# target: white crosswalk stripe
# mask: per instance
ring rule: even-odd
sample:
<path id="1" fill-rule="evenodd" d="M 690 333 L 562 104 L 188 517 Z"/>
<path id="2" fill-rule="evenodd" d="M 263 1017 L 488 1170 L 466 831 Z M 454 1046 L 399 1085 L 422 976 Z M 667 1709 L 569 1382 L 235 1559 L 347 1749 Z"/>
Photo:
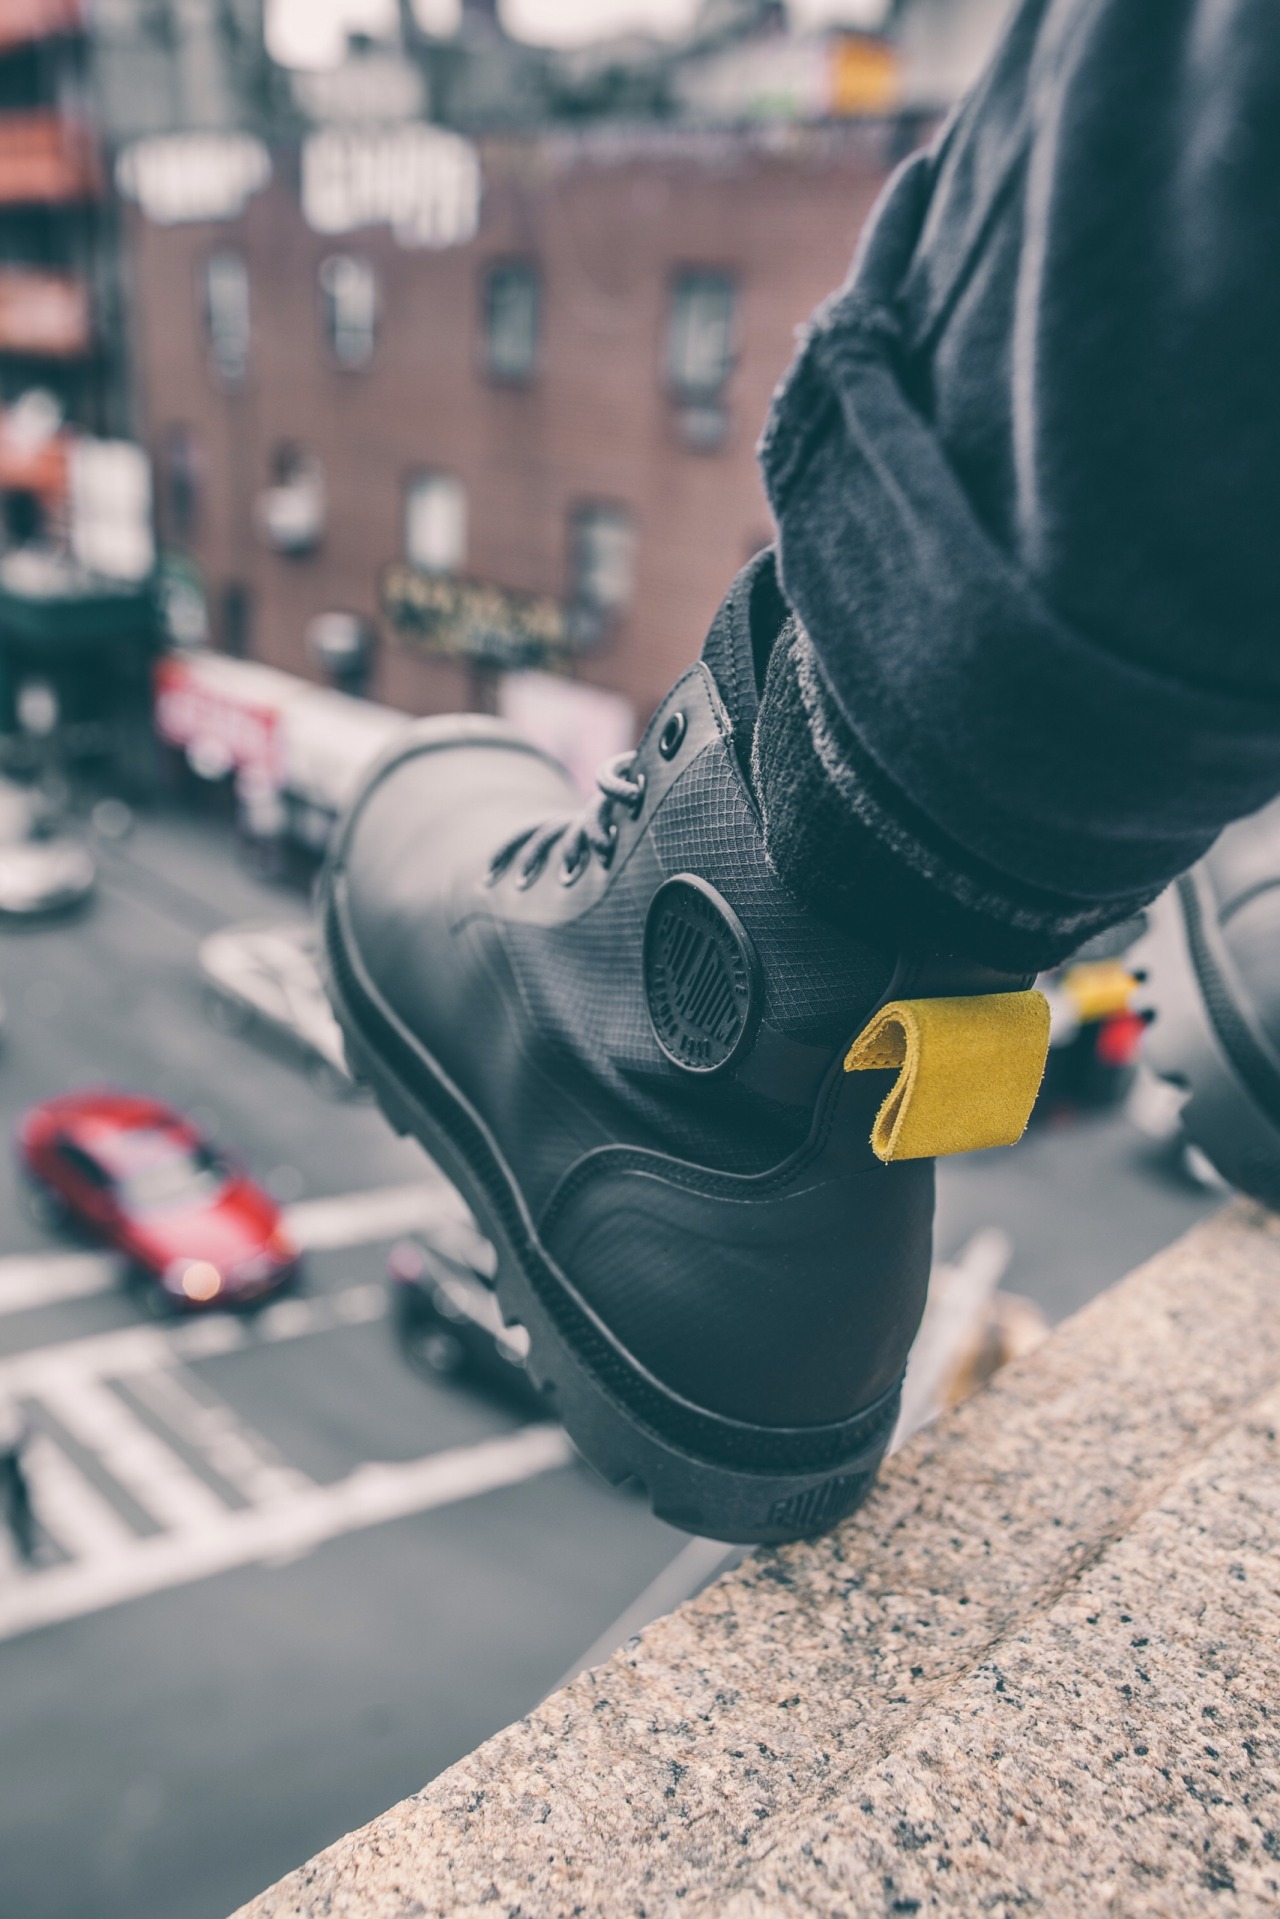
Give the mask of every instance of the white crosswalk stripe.
<path id="1" fill-rule="evenodd" d="M 428 1232 L 449 1252 L 486 1270 L 492 1251 L 478 1234 L 461 1199 L 451 1186 L 441 1180 L 296 1203 L 283 1209 L 286 1226 L 303 1252 L 339 1250 L 395 1238 L 414 1230 Z M 107 1252 L 10 1255 L 0 1258 L 0 1317 L 115 1290 L 121 1282 L 121 1261 Z"/>
<path id="2" fill-rule="evenodd" d="M 126 1407 L 109 1385 L 83 1375 L 60 1386 L 45 1384 L 40 1402 L 72 1437 L 96 1454 L 111 1477 L 149 1514 L 169 1530 L 180 1533 L 196 1530 L 222 1517 L 228 1508 L 215 1492 Z"/>
<path id="3" fill-rule="evenodd" d="M 336 1198 L 299 1202 L 285 1209 L 287 1227 L 303 1250 L 331 1250 L 392 1238 L 419 1229 L 466 1233 L 471 1217 L 456 1190 L 441 1179 L 433 1183 L 384 1188 Z"/>
<path id="4" fill-rule="evenodd" d="M 219 1478 L 254 1505 L 291 1496 L 312 1484 L 307 1475 L 283 1462 L 263 1440 L 244 1426 L 229 1406 L 214 1396 L 195 1375 L 171 1367 L 146 1375 L 136 1376 L 124 1382 L 131 1394 L 172 1431 L 206 1459 Z"/>
<path id="5" fill-rule="evenodd" d="M 378 1284 L 360 1284 L 335 1291 L 281 1301 L 249 1318 L 215 1313 L 169 1325 L 137 1324 L 0 1357 L 0 1395 L 41 1394 L 45 1383 L 89 1377 L 123 1378 L 156 1370 L 177 1361 L 214 1357 L 263 1343 L 293 1339 L 381 1317 L 387 1310 L 387 1290 Z"/>
<path id="6" fill-rule="evenodd" d="M 238 1567 L 285 1562 L 345 1533 L 455 1503 L 563 1467 L 575 1455 L 560 1428 L 541 1424 L 405 1463 L 363 1465 L 335 1484 L 321 1486 L 277 1455 L 185 1362 L 365 1324 L 386 1312 L 388 1292 L 381 1285 L 354 1285 L 333 1293 L 283 1300 L 250 1320 L 215 1314 L 170 1326 L 139 1324 L 0 1357 L 0 1394 L 22 1402 L 36 1428 L 25 1455 L 36 1521 L 69 1562 L 24 1569 L 0 1548 L 0 1640 Z M 75 1455 L 76 1447 L 93 1456 L 93 1480 Z M 212 1483 L 193 1468 L 192 1460 L 208 1465 Z M 159 1530 L 143 1532 L 135 1508 Z"/>
<path id="7" fill-rule="evenodd" d="M 22 1255 L 0 1258 L 0 1316 L 84 1297 L 113 1288 L 118 1280 L 117 1262 L 105 1254 L 88 1253 L 76 1255 Z"/>
<path id="8" fill-rule="evenodd" d="M 571 1443 L 559 1427 L 535 1424 L 503 1436 L 402 1464 L 367 1464 L 334 1485 L 313 1488 L 288 1502 L 236 1512 L 188 1534 L 163 1533 L 136 1542 L 120 1552 L 92 1557 L 12 1581 L 0 1590 L 0 1639 L 239 1567 L 298 1555 L 345 1533 L 438 1508 L 524 1481 L 568 1464 L 574 1455 Z"/>
<path id="9" fill-rule="evenodd" d="M 112 1556 L 134 1543 L 136 1535 L 117 1510 L 71 1461 L 53 1439 L 44 1432 L 36 1432 L 23 1455 L 34 1508 L 41 1526 L 71 1558 L 86 1560 Z"/>

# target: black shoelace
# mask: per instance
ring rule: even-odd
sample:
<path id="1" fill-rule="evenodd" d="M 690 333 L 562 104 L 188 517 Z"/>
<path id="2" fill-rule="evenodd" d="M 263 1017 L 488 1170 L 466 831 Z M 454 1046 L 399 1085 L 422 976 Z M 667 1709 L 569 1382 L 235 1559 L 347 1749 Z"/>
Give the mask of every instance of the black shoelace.
<path id="1" fill-rule="evenodd" d="M 596 775 L 597 793 L 578 815 L 525 828 L 500 848 L 491 861 L 488 876 L 489 884 L 498 880 L 521 854 L 516 884 L 524 888 L 537 879 L 557 842 L 561 843 L 560 878 L 569 885 L 581 875 L 593 853 L 606 868 L 612 859 L 618 832 L 615 810 L 622 806 L 635 818 L 643 801 L 646 776 L 635 771 L 636 752 L 628 751 L 603 763 Z"/>

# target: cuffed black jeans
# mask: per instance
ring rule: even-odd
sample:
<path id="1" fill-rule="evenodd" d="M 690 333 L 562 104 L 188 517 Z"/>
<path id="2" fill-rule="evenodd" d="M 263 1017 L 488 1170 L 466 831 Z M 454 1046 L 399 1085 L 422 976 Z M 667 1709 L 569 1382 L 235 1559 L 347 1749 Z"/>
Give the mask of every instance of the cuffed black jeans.
<path id="1" fill-rule="evenodd" d="M 997 962 L 1044 962 L 1146 901 L 1203 852 L 1224 825 L 1280 792 L 1280 7 L 1275 0 L 1024 0 L 984 78 L 930 151 L 910 159 L 888 186 L 843 287 L 816 315 L 775 401 L 759 451 L 777 526 L 782 587 L 798 619 L 789 686 L 775 689 L 774 715 L 804 712 L 814 753 L 808 769 L 769 777 L 769 697 L 757 741 L 772 856 L 828 889 L 878 886 L 901 935 L 968 947 Z"/>

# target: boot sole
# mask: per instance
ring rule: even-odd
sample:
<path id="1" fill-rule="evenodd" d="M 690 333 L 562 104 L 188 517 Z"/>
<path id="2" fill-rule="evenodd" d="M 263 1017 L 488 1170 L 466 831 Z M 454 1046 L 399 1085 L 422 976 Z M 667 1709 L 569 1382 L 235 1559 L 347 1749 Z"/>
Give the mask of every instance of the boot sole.
<path id="1" fill-rule="evenodd" d="M 1241 1006 L 1242 994 L 1235 988 L 1231 963 L 1217 935 L 1213 906 L 1192 872 L 1148 909 L 1149 930 L 1127 956 L 1127 963 L 1144 975 L 1143 999 L 1156 1015 L 1145 1042 L 1144 1057 L 1157 1076 L 1187 1092 L 1180 1118 L 1185 1135 L 1231 1185 L 1273 1208 L 1280 1208 L 1280 1078 Z"/>
<path id="2" fill-rule="evenodd" d="M 506 1323 L 522 1325 L 530 1338 L 528 1371 L 589 1463 L 614 1485 L 638 1485 L 658 1518 L 691 1533 L 742 1544 L 780 1543 L 821 1533 L 854 1511 L 869 1491 L 898 1421 L 900 1384 L 864 1412 L 838 1425 L 794 1428 L 758 1427 L 708 1412 L 670 1392 L 617 1342 L 542 1247 L 514 1179 L 480 1117 L 429 1054 L 381 1000 L 346 929 L 345 885 L 339 873 L 326 886 L 324 907 L 327 983 L 355 1077 L 368 1086 L 395 1131 L 414 1137 L 459 1189 L 498 1255 L 493 1285 Z"/>

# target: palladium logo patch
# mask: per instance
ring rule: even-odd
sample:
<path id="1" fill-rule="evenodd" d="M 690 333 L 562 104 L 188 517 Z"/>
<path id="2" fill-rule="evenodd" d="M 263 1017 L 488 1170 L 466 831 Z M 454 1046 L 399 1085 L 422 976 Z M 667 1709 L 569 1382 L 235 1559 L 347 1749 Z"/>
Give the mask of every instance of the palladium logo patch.
<path id="1" fill-rule="evenodd" d="M 678 1066 L 695 1073 L 712 1073 L 728 1065 L 750 1040 L 758 996 L 758 968 L 749 937 L 734 912 L 715 890 L 692 874 L 670 878 L 654 893 L 646 920 L 643 957 L 646 998 L 654 1033 L 663 1052 Z"/>

